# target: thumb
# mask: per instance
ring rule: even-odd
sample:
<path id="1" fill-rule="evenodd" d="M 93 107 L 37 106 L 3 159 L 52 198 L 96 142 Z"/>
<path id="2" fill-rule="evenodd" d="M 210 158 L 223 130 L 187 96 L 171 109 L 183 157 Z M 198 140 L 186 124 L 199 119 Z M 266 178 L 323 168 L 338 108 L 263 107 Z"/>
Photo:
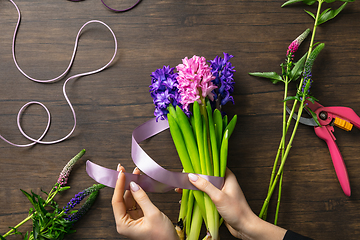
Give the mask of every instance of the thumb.
<path id="1" fill-rule="evenodd" d="M 145 192 L 139 185 L 134 182 L 130 182 L 130 186 L 131 192 L 133 196 L 134 200 L 135 200 L 142 210 L 145 216 L 155 212 L 159 211 L 157 207 L 153 204 Z"/>
<path id="2" fill-rule="evenodd" d="M 205 179 L 195 174 L 191 173 L 189 173 L 188 176 L 191 183 L 200 190 L 206 193 L 211 198 L 215 205 L 217 204 L 218 199 L 221 199 L 222 191 L 221 191 L 208 181 Z"/>

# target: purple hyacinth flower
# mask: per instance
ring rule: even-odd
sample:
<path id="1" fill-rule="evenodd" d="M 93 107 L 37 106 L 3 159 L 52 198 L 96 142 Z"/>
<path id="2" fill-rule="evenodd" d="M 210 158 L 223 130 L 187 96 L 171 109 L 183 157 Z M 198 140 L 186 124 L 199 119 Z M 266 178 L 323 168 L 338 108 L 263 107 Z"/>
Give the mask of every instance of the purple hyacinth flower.
<path id="1" fill-rule="evenodd" d="M 216 101 L 218 106 L 219 107 L 226 104 L 230 100 L 234 105 L 234 98 L 230 95 L 234 92 L 234 87 L 235 81 L 234 83 L 233 75 L 236 71 L 229 60 L 234 56 L 224 53 L 224 58 L 216 56 L 214 60 L 210 60 L 211 65 L 212 73 L 215 78 L 213 82 L 218 88 L 213 90 L 214 96 L 214 101 Z"/>
<path id="2" fill-rule="evenodd" d="M 163 66 L 163 68 L 158 69 L 151 74 L 152 79 L 149 91 L 153 99 L 153 102 L 155 106 L 154 114 L 156 117 L 156 121 L 161 120 L 165 120 L 168 113 L 167 107 L 171 104 L 174 106 L 179 105 L 181 108 L 182 106 L 180 103 L 181 98 L 180 98 L 177 87 L 178 83 L 177 79 L 178 74 L 173 72 L 175 68 L 171 68 L 168 66 Z"/>

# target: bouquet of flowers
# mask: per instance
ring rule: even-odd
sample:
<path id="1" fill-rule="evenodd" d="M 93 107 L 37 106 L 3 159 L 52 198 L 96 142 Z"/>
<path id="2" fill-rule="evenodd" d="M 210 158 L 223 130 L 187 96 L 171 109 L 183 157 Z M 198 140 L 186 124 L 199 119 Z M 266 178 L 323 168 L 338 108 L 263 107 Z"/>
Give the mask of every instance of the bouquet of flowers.
<path id="1" fill-rule="evenodd" d="M 348 3 L 356 0 L 338 0 L 345 2 L 336 9 L 327 8 L 326 10 L 321 11 L 322 4 L 335 2 L 337 0 L 288 0 L 281 6 L 286 6 L 293 3 L 302 2 L 308 5 L 318 4 L 317 10 L 315 14 L 305 10 L 314 20 L 314 24 L 308 51 L 296 62 L 294 62 L 294 56 L 301 44 L 311 31 L 307 29 L 292 42 L 288 47 L 286 54 L 285 63 L 281 63 L 281 74 L 274 72 L 258 72 L 250 73 L 250 75 L 266 78 L 270 80 L 275 84 L 279 82 L 283 82 L 285 87 L 283 102 L 283 120 L 282 135 L 274 163 L 269 185 L 267 196 L 265 200 L 259 215 L 262 219 L 266 219 L 269 203 L 276 186 L 279 186 L 277 203 L 274 224 L 277 224 L 279 209 L 280 205 L 284 165 L 288 157 L 297 129 L 301 115 L 304 109 L 312 116 L 317 124 L 321 126 L 315 114 L 305 105 L 305 100 L 309 100 L 313 103 L 317 100 L 310 95 L 310 87 L 313 82 L 312 73 L 312 68 L 315 60 L 325 45 L 324 43 L 314 43 L 316 30 L 318 26 L 336 17 L 345 7 Z M 301 79 L 295 96 L 288 96 L 288 83 Z M 290 125 L 292 119 L 296 109 L 298 108 L 297 119 L 287 144 L 286 143 L 286 138 Z M 293 105 L 290 111 L 288 118 L 286 114 L 288 101 L 293 101 Z"/>
<path id="2" fill-rule="evenodd" d="M 33 225 L 33 229 L 30 233 L 28 232 L 23 236 L 25 240 L 33 240 L 38 239 L 45 240 L 47 239 L 60 240 L 64 238 L 66 234 L 75 233 L 74 224 L 88 211 L 95 201 L 101 188 L 106 187 L 101 184 L 96 184 L 76 194 L 75 197 L 70 200 L 67 205 L 62 208 L 55 202 L 54 198 L 58 193 L 69 189 L 70 187 L 66 185 L 71 171 L 74 165 L 84 154 L 86 150 L 82 150 L 67 163 L 61 172 L 57 181 L 54 185 L 49 193 L 43 192 L 48 197 L 44 199 L 39 195 L 31 191 L 31 193 L 21 190 L 33 206 L 29 211 L 29 215 L 22 221 L 3 235 L 0 235 L 0 240 L 5 240 L 7 236 L 17 234 L 22 235 L 22 233 L 17 229 L 30 219 L 32 219 Z M 83 205 L 77 210 L 74 209 L 76 205 L 80 203 L 87 195 L 88 197 Z M 53 210 L 47 210 L 48 207 Z"/>
<path id="3" fill-rule="evenodd" d="M 194 56 L 189 59 L 185 57 L 176 69 L 165 66 L 157 70 L 151 74 L 152 80 L 150 91 L 155 107 L 154 114 L 157 120 L 168 120 L 171 135 L 183 167 L 184 172 L 201 174 L 220 177 L 224 177 L 227 163 L 228 142 L 236 124 L 237 118 L 236 114 L 229 122 L 227 115 L 222 114 L 221 107 L 230 101 L 235 103 L 231 95 L 234 89 L 234 82 L 233 75 L 235 71 L 230 61 L 233 56 L 225 53 L 223 58 L 216 56 L 214 60 L 206 61 L 205 57 Z M 183 189 L 177 231 L 182 240 L 186 234 L 187 239 L 199 239 L 200 231 L 204 220 L 208 233 L 206 239 L 219 239 L 218 232 L 221 221 L 218 213 L 210 198 L 205 193 L 195 190 Z"/>

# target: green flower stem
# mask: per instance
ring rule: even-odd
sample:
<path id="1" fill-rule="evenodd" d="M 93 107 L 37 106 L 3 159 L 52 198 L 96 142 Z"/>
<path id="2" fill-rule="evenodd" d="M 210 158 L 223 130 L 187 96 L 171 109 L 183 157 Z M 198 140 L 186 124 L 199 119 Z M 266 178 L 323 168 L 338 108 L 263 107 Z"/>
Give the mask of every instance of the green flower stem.
<path id="1" fill-rule="evenodd" d="M 196 170 L 193 167 L 192 163 L 195 163 L 191 160 L 189 152 L 188 154 L 189 147 L 187 149 L 187 145 L 185 140 L 194 139 L 193 134 L 191 129 L 190 129 L 192 137 L 191 137 L 189 132 L 188 135 L 187 139 L 184 134 L 184 138 L 182 134 L 185 130 L 181 127 L 187 128 L 186 124 L 181 124 L 179 123 L 183 121 L 179 119 L 178 118 L 179 125 L 178 125 L 176 120 L 173 118 L 171 114 L 167 115 L 170 128 L 170 132 L 174 143 L 178 153 L 180 160 L 181 161 L 185 172 L 190 173 L 195 173 Z M 202 215 L 205 219 L 206 214 L 205 210 L 205 206 L 203 192 L 199 191 L 194 191 L 193 193 L 195 198 L 198 203 L 201 210 Z M 189 123 L 187 117 L 186 119 L 185 117 L 185 121 L 188 125 Z M 177 113 L 177 117 L 182 114 Z M 179 110 L 182 112 L 181 108 Z"/>
<path id="2" fill-rule="evenodd" d="M 218 240 L 218 232 L 219 226 L 216 226 L 216 222 L 214 218 L 214 212 L 217 211 L 212 201 L 208 195 L 206 194 L 204 194 L 205 203 L 207 211 L 207 216 L 208 226 L 207 224 L 208 230 L 213 238 L 211 239 Z"/>
<path id="3" fill-rule="evenodd" d="M 203 121 L 203 137 L 204 155 L 206 171 L 206 174 L 210 176 L 213 176 L 214 174 L 213 163 L 212 163 L 210 154 L 211 150 L 210 137 L 208 136 L 208 132 L 209 132 L 206 126 L 205 121 Z M 205 120 L 204 117 L 203 120 Z"/>
<path id="4" fill-rule="evenodd" d="M 287 130 L 286 111 L 286 103 L 285 99 L 286 99 L 288 94 L 288 90 L 289 78 L 287 74 L 284 83 L 285 83 L 283 108 L 283 123 L 282 138 L 279 150 L 281 151 L 281 159 L 285 158 L 284 157 L 284 151 L 286 138 Z M 278 200 L 276 210 L 275 219 L 274 224 L 276 225 L 278 217 L 279 210 L 281 197 L 281 191 L 283 176 L 283 172 L 281 172 L 281 176 L 279 184 L 278 196 Z M 291 70 L 290 66 L 291 60 L 291 54 L 288 55 L 287 64 L 287 72 L 290 72 Z"/>
<path id="5" fill-rule="evenodd" d="M 199 152 L 198 150 L 196 141 L 188 119 L 184 112 L 177 106 L 176 110 L 177 122 L 182 133 L 186 148 L 190 157 L 193 168 L 196 173 L 199 173 L 201 169 L 200 164 Z"/>
<path id="6" fill-rule="evenodd" d="M 36 212 L 35 210 L 33 213 L 32 213 L 22 221 L 19 223 L 13 228 L 3 235 L 1 236 L 4 237 L 4 238 L 10 235 L 13 231 L 21 226 L 33 217 Z M 54 186 L 48 195 L 47 199 L 46 200 L 43 205 L 43 207 L 47 206 L 53 199 L 59 191 L 59 189 Z"/>
<path id="7" fill-rule="evenodd" d="M 209 130 L 212 156 L 213 170 L 213 175 L 216 176 L 220 176 L 219 157 L 219 151 L 218 149 L 216 137 L 214 124 L 211 106 L 210 107 L 210 102 L 208 102 L 206 107 L 208 116 L 209 126 Z"/>
<path id="8" fill-rule="evenodd" d="M 199 140 L 202 140 L 203 154 L 203 158 L 201 162 L 201 174 L 208 175 L 209 175 L 208 168 L 208 164 L 210 168 L 210 164 L 211 165 L 209 153 L 208 142 L 208 138 L 206 126 L 204 117 L 202 116 L 201 115 L 202 121 L 202 139 Z"/>
<path id="9" fill-rule="evenodd" d="M 193 131 L 191 127 L 188 119 L 184 112 L 177 106 L 176 111 L 177 122 L 169 113 L 168 118 L 171 134 L 176 147 L 183 165 L 185 172 L 189 172 L 196 173 L 206 174 L 206 168 L 203 168 L 204 160 L 200 156 L 201 152 L 203 157 L 203 148 L 201 150 L 195 139 Z M 206 206 L 204 200 L 204 193 L 200 191 L 193 191 L 194 196 L 200 210 L 202 216 L 206 225 L 207 225 L 206 210 Z M 194 104 L 194 123 L 200 126 L 199 128 L 195 127 L 195 130 L 197 138 L 202 137 L 202 118 L 200 113 L 200 109 L 196 107 L 196 104 Z M 190 160 L 183 161 L 179 154 L 184 155 L 186 159 L 186 154 L 187 152 Z M 190 169 L 190 164 L 194 168 Z M 178 123 L 178 129 L 176 127 Z M 202 143 L 200 140 L 200 146 Z M 195 114 L 197 111 L 198 115 Z M 180 151 L 177 149 L 181 149 Z"/>
<path id="10" fill-rule="evenodd" d="M 192 190 L 188 190 L 189 192 L 189 197 L 186 207 L 187 207 L 187 211 L 185 221 L 185 229 L 186 235 L 188 235 L 190 234 L 191 224 L 192 216 L 194 205 L 195 200 L 194 197 L 194 191 Z M 184 188 L 183 190 L 185 190 Z"/>
<path id="11" fill-rule="evenodd" d="M 276 210 L 275 216 L 274 225 L 277 225 L 278 218 L 280 205 L 281 197 L 282 187 L 283 173 L 284 173 L 282 170 L 279 183 L 279 187 L 278 198 Z"/>
<path id="12" fill-rule="evenodd" d="M 213 117 L 215 128 L 216 138 L 217 136 L 218 149 L 220 149 L 221 145 L 221 139 L 223 135 L 223 120 L 221 114 L 221 112 L 217 109 L 215 109 L 213 113 Z"/>
<path id="13" fill-rule="evenodd" d="M 224 134 L 221 146 L 220 153 L 220 176 L 223 177 L 225 176 L 227 161 L 228 149 L 229 131 L 230 130 L 226 130 Z"/>
<path id="14" fill-rule="evenodd" d="M 170 132 L 173 139 L 174 144 L 177 151 L 185 172 L 190 173 L 194 173 L 194 169 L 189 155 L 187 149 L 185 145 L 185 141 L 181 132 L 180 128 L 175 120 L 172 116 L 172 115 L 167 114 L 169 115 L 167 116 L 170 128 Z"/>
<path id="15" fill-rule="evenodd" d="M 187 215 L 187 211 L 188 203 L 189 199 L 190 191 L 189 189 L 183 189 L 182 191 L 182 195 L 180 209 L 179 214 L 178 221 L 183 220 L 184 224 L 185 223 L 185 219 Z"/>
<path id="16" fill-rule="evenodd" d="M 196 173 L 206 175 L 206 170 L 204 154 L 203 129 L 202 116 L 200 108 L 199 103 L 195 101 L 193 105 L 193 109 L 194 119 L 195 124 L 194 128 L 196 132 L 196 138 L 199 155 L 200 161 L 200 167 L 199 169 L 195 169 Z"/>
<path id="17" fill-rule="evenodd" d="M 190 240 L 198 240 L 199 238 L 200 233 L 202 224 L 202 216 L 201 216 L 199 204 L 196 201 L 194 204 L 193 210 L 193 214 L 191 224 L 191 228 L 189 234 L 187 235 L 187 239 Z"/>
<path id="18" fill-rule="evenodd" d="M 271 191 L 272 187 L 274 183 L 274 179 L 279 157 L 282 149 L 284 149 L 285 143 L 285 137 L 286 135 L 292 119 L 293 114 L 295 110 L 298 100 L 295 100 L 289 117 L 285 128 L 285 123 L 284 116 L 286 116 L 286 102 L 284 102 L 283 117 L 283 134 L 274 163 L 271 177 L 268 192 L 268 196 Z M 318 25 L 318 20 L 320 15 L 322 3 L 325 1 L 323 0 L 318 0 L 318 6 L 314 24 L 310 43 L 309 49 L 306 60 L 308 59 L 311 53 L 313 48 L 316 31 L 316 29 Z M 268 204 L 269 199 L 265 201 L 262 209 L 260 213 L 262 218 L 266 220 L 266 216 Z M 298 87 L 298 92 L 301 91 L 301 88 L 303 84 L 304 78 L 302 77 L 300 81 L 300 83 Z M 285 81 L 285 89 L 284 100 L 287 96 L 287 81 Z M 277 207 L 275 219 L 277 222 L 278 209 Z M 281 188 L 279 186 L 279 192 L 281 192 Z M 280 182 L 283 181 L 281 177 Z M 283 155 L 284 158 L 284 152 L 282 155 Z M 279 206 L 279 201 L 278 204 Z"/>
<path id="19" fill-rule="evenodd" d="M 312 36 L 311 38 L 310 45 L 307 57 L 308 59 L 312 51 L 314 41 L 315 37 L 316 29 L 318 25 L 318 22 L 321 10 L 322 2 L 323 4 L 324 0 L 317 0 L 318 2 L 318 6 L 315 20 L 313 28 Z M 300 84 L 299 88 L 301 86 Z"/>
<path id="20" fill-rule="evenodd" d="M 283 172 L 284 165 L 286 161 L 288 155 L 292 146 L 292 143 L 294 139 L 299 122 L 303 108 L 305 99 L 301 102 L 298 114 L 298 118 L 297 119 L 291 136 L 289 142 L 287 146 L 281 163 L 275 178 L 268 194 L 265 200 L 262 208 L 260 212 L 259 217 L 262 218 L 266 209 L 273 192 L 281 175 L 282 170 Z"/>

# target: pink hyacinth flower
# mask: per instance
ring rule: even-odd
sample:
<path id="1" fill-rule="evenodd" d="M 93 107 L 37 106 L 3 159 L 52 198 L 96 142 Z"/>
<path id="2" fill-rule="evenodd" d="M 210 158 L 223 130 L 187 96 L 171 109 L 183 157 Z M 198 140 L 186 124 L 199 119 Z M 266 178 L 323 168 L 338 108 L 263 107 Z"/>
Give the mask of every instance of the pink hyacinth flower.
<path id="1" fill-rule="evenodd" d="M 201 97 L 207 97 L 212 100 L 214 96 L 212 92 L 216 87 L 211 81 L 216 78 L 211 74 L 211 69 L 208 65 L 205 58 L 194 55 L 193 57 L 189 59 L 186 57 L 182 60 L 182 64 L 180 64 L 176 67 L 179 73 L 177 79 L 179 84 L 178 87 L 181 98 L 181 103 L 184 107 L 185 110 L 188 110 L 188 105 L 196 101 L 201 102 Z M 200 89 L 201 91 L 201 96 L 200 95 Z"/>

